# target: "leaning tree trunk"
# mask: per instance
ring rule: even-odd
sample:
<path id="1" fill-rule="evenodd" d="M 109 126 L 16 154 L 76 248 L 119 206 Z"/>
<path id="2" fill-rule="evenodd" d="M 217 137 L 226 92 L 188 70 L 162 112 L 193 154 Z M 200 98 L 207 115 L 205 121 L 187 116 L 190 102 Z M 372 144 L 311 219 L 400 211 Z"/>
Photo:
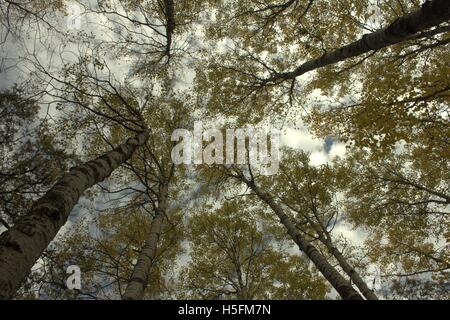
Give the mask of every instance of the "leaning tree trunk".
<path id="1" fill-rule="evenodd" d="M 139 300 L 143 298 L 145 290 L 147 286 L 150 273 L 152 267 L 156 256 L 158 243 L 162 229 L 164 219 L 166 214 L 167 204 L 168 187 L 167 184 L 163 184 L 159 193 L 159 201 L 155 216 L 151 224 L 149 233 L 141 252 L 140 253 L 136 264 L 134 267 L 132 275 L 122 299 L 129 300 Z"/>
<path id="2" fill-rule="evenodd" d="M 274 201 L 272 196 L 268 193 L 261 191 L 259 187 L 253 182 L 248 180 L 244 177 L 241 177 L 242 181 L 246 183 L 249 188 L 263 201 L 273 210 L 287 230 L 288 233 L 298 246 L 301 251 L 305 253 L 321 273 L 336 290 L 341 297 L 345 300 L 363 300 L 363 298 L 351 285 L 325 258 L 309 241 L 305 239 L 295 226 L 293 222 L 290 218 L 284 211 L 281 206 Z"/>
<path id="3" fill-rule="evenodd" d="M 129 139 L 123 144 L 95 159 L 73 168 L 66 174 L 40 199 L 35 203 L 27 215 L 20 217 L 13 227 L 0 235 L 0 299 L 11 299 L 42 253 L 47 247 L 67 220 L 71 211 L 85 190 L 108 177 L 114 170 L 131 157 L 137 147 L 142 145 L 147 141 L 149 134 L 149 129 Z"/>
<path id="4" fill-rule="evenodd" d="M 291 72 L 279 73 L 265 80 L 264 82 L 273 82 L 282 81 L 295 78 L 310 71 L 329 65 L 376 50 L 378 50 L 409 39 L 418 33 L 427 29 L 445 22 L 450 19 L 450 5 L 448 0 L 433 0 L 431 1 L 426 1 L 419 10 L 399 18 L 387 27 L 378 31 L 364 35 L 361 39 L 332 51 L 325 54 L 317 59 L 310 60 L 301 65 Z"/>
<path id="5" fill-rule="evenodd" d="M 328 250 L 336 259 L 343 270 L 350 278 L 366 299 L 371 300 L 378 300 L 378 298 L 372 290 L 368 287 L 366 283 L 361 277 L 357 271 L 349 264 L 347 260 L 337 248 L 333 244 L 330 240 L 326 238 L 321 234 L 318 239 L 326 246 Z"/>

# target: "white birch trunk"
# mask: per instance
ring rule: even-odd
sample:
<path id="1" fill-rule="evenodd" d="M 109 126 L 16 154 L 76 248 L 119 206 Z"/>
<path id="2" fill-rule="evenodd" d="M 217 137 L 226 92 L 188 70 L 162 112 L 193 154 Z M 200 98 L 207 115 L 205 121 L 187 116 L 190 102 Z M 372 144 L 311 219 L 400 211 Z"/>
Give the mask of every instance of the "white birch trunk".
<path id="1" fill-rule="evenodd" d="M 66 222 L 70 213 L 85 190 L 108 177 L 114 170 L 131 157 L 137 147 L 142 145 L 147 141 L 149 134 L 147 130 L 130 139 L 125 143 L 97 158 L 79 166 L 73 168 L 67 173 L 40 199 L 34 205 L 28 214 L 20 218 L 14 226 L 0 235 L 0 299 L 12 299 L 14 295 L 42 253 L 54 238 L 60 229 Z"/>

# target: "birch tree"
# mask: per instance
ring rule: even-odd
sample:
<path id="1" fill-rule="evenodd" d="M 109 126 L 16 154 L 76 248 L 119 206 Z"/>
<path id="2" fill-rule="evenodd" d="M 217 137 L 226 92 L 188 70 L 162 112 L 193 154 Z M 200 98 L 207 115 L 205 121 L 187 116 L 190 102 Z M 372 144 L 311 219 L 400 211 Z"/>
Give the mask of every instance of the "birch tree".
<path id="1" fill-rule="evenodd" d="M 150 230 L 152 221 L 151 216 L 144 208 L 150 204 L 142 205 L 138 196 L 119 206 L 112 206 L 100 211 L 92 210 L 80 220 L 63 236 L 59 237 L 57 244 L 46 250 L 44 259 L 34 271 L 31 276 L 33 281 L 27 286 L 22 288 L 21 294 L 17 298 L 48 299 L 112 300 L 122 299 L 132 274 L 133 267 L 136 262 Z M 177 287 L 174 279 L 176 275 L 173 267 L 180 252 L 179 238 L 183 235 L 177 230 L 180 223 L 181 215 L 179 211 L 171 211 L 170 216 L 171 224 L 165 224 L 162 230 L 157 252 L 147 279 L 148 285 L 145 290 L 143 299 L 168 299 L 172 298 Z M 66 285 L 67 276 L 66 272 L 68 265 L 78 265 L 82 273 L 82 285 L 80 289 L 74 290 L 69 290 Z M 111 202 L 105 205 L 113 204 L 118 195 L 111 194 Z"/>
<path id="2" fill-rule="evenodd" d="M 249 201 L 232 200 L 224 202 L 220 208 L 215 210 L 209 207 L 189 218 L 188 227 L 188 238 L 192 246 L 191 263 L 181 271 L 182 281 L 181 285 L 182 297 L 208 299 L 312 299 L 323 299 L 328 288 L 323 280 L 316 271 L 309 269 L 305 258 L 286 253 L 289 247 L 288 242 L 276 239 L 272 232 L 272 221 L 267 221 L 261 213 L 261 208 L 254 204 L 249 210 Z"/>
<path id="3" fill-rule="evenodd" d="M 173 193 L 172 188 L 176 188 L 176 182 L 180 178 L 171 159 L 171 151 L 173 144 L 170 140 L 168 133 L 176 129 L 186 118 L 189 108 L 187 103 L 188 99 L 184 102 L 176 99 L 169 99 L 158 111 L 153 110 L 151 116 L 149 113 L 149 123 L 153 123 L 151 119 L 158 119 L 161 137 L 151 139 L 151 146 L 145 149 L 143 159 L 151 159 L 145 161 L 141 169 L 131 168 L 144 184 L 149 198 L 152 199 L 153 209 L 154 214 L 143 246 L 138 257 L 131 276 L 123 296 L 124 299 L 133 300 L 142 299 L 146 288 L 149 281 L 149 277 L 157 259 L 158 250 L 161 234 L 165 227 L 164 225 L 171 222 L 170 211 L 175 210 L 174 201 L 169 199 Z M 181 233 L 179 230 L 173 230 L 174 234 Z M 172 94 L 168 92 L 169 97 Z"/>
<path id="4" fill-rule="evenodd" d="M 222 168 L 216 173 L 210 173 L 209 170 L 205 171 L 206 176 L 212 174 L 213 179 L 232 179 L 237 181 L 237 186 L 244 185 L 249 192 L 242 195 L 254 195 L 264 204 L 270 208 L 286 231 L 289 236 L 303 253 L 307 256 L 322 275 L 344 300 L 363 300 L 363 298 L 341 274 L 337 270 L 318 249 L 314 246 L 308 238 L 303 235 L 297 227 L 295 222 L 285 211 L 274 195 L 260 187 L 254 176 L 250 165 L 244 165 L 240 167 L 234 165 L 229 168 Z"/>
<path id="5" fill-rule="evenodd" d="M 216 35 L 216 39 L 222 39 L 228 43 L 223 54 L 213 48 L 209 51 L 215 56 L 210 59 L 209 69 L 199 68 L 198 89 L 211 96 L 211 101 L 215 112 L 220 112 L 221 106 L 228 105 L 227 113 L 243 114 L 243 117 L 258 120 L 257 115 L 265 113 L 281 119 L 289 117 L 289 109 L 294 109 L 309 102 L 307 98 L 311 91 L 325 87 L 328 81 L 336 81 L 334 88 L 341 82 L 355 82 L 354 76 L 359 74 L 358 66 L 363 66 L 374 57 L 380 56 L 380 60 L 387 61 L 386 56 L 391 50 L 408 55 L 408 51 L 415 46 L 430 47 L 445 46 L 445 35 L 448 30 L 448 7 L 445 1 L 428 1 L 419 8 L 412 6 L 409 13 L 397 16 L 390 14 L 389 8 L 381 7 L 375 15 L 368 1 L 361 1 L 349 3 L 344 2 L 333 8 L 327 7 L 318 0 L 310 8 L 307 15 L 300 19 L 296 29 L 289 29 L 296 23 L 291 21 L 292 15 L 281 15 L 272 34 L 256 35 L 253 27 L 257 18 L 245 20 L 248 30 L 238 22 L 248 15 L 239 11 L 243 8 L 237 5 L 234 18 L 225 15 L 224 19 L 234 21 L 230 27 L 235 36 L 227 38 L 221 31 Z M 328 25 L 335 26 L 336 31 L 345 25 L 345 32 L 329 33 Z M 316 16 L 327 9 L 335 12 L 329 16 L 324 14 L 319 21 Z M 380 28 L 369 21 L 374 19 L 386 24 Z M 250 103 L 254 106 L 250 109 L 235 108 L 246 103 Z M 206 86 L 206 82 L 221 83 L 216 87 Z M 306 31 L 293 38 L 299 29 Z M 347 71 L 353 71 L 352 77 L 348 77 Z M 316 80 L 308 86 L 310 78 Z M 234 30 L 235 25 L 239 26 L 240 30 Z M 362 73 L 363 78 L 371 73 Z M 301 12 L 299 4 L 296 12 Z M 295 80 L 302 75 L 300 82 Z M 359 60 L 354 58 L 363 55 Z M 230 93 L 223 95 L 224 90 Z M 311 35 L 313 29 L 318 30 Z"/>
<path id="6" fill-rule="evenodd" d="M 342 276 L 311 243 L 303 237 L 299 231 L 295 226 L 295 224 L 284 211 L 281 206 L 274 201 L 274 196 L 268 193 L 263 191 L 256 185 L 254 181 L 247 178 L 242 173 L 237 175 L 254 193 L 272 209 L 286 229 L 288 233 L 296 243 L 301 251 L 307 255 L 322 274 L 336 290 L 344 300 L 362 300 L 362 297 Z"/>
<path id="7" fill-rule="evenodd" d="M 309 71 L 342 61 L 351 58 L 358 56 L 371 51 L 375 51 L 408 39 L 415 36 L 420 37 L 425 36 L 418 33 L 446 22 L 450 19 L 450 13 L 447 1 L 439 0 L 425 2 L 420 10 L 413 12 L 398 19 L 385 28 L 376 32 L 364 35 L 361 39 L 328 53 L 317 59 L 308 61 L 297 67 L 293 71 L 277 74 L 263 80 L 263 83 L 276 82 L 280 80 L 287 80 L 295 78 Z M 447 30 L 443 28 L 442 32 Z"/>
<path id="8" fill-rule="evenodd" d="M 11 298 L 14 294 L 36 261 L 66 221 L 73 208 L 84 191 L 96 183 L 102 181 L 109 176 L 111 172 L 132 156 L 136 148 L 144 144 L 148 137 L 149 132 L 145 131 L 96 159 L 88 162 L 81 166 L 74 167 L 41 198 L 35 203 L 29 213 L 18 220 L 14 226 L 0 235 L 0 265 L 1 275 L 0 286 L 1 298 Z"/>
<path id="9" fill-rule="evenodd" d="M 206 1 L 134 0 L 78 1 L 85 24 L 80 32 L 61 32 L 58 28 L 66 8 L 64 1 L 6 1 L 0 3 L 1 40 L 6 49 L 12 35 L 25 44 L 28 34 L 24 26 L 30 26 L 36 45 L 17 60 L 27 66 L 26 95 L 34 98 L 24 102 L 17 94 L 0 94 L 2 121 L 0 125 L 0 150 L 6 157 L 0 171 L 0 224 L 0 297 L 67 299 L 244 298 L 325 298 L 329 283 L 342 299 L 413 298 L 447 297 L 448 269 L 448 188 L 449 6 L 446 0 L 413 1 L 325 0 L 214 0 Z M 189 167 L 175 166 L 171 160 L 171 133 L 176 129 L 192 129 L 196 119 L 214 126 L 284 126 L 290 122 L 327 141 L 347 144 L 345 157 L 321 166 L 313 166 L 307 153 L 286 151 L 277 176 L 260 177 L 253 166 L 194 165 Z M 64 268 L 72 262 L 86 270 L 86 287 L 77 292 L 64 289 Z M 14 139 L 46 106 L 49 111 L 33 144 Z M 66 234 L 59 234 L 82 195 L 94 208 Z M 365 242 L 359 246 L 334 232 L 341 223 L 364 233 Z M 375 292 L 370 267 L 380 268 L 383 287 Z M 72 170 L 57 181 L 71 153 Z M 114 199 L 100 208 L 98 198 Z M 130 134 L 137 135 L 115 149 Z M 296 255 L 287 254 L 295 243 Z M 330 150 L 323 149 L 327 159 L 332 157 Z M 82 161 L 104 154 L 88 163 Z M 197 203 L 190 201 L 202 194 Z"/>
<path id="10" fill-rule="evenodd" d="M 367 300 L 378 300 L 377 296 L 358 272 L 339 249 L 333 236 L 333 230 L 338 221 L 345 219 L 346 215 L 342 210 L 342 205 L 338 199 L 339 184 L 336 180 L 337 170 L 328 165 L 317 167 L 311 166 L 308 154 L 295 152 L 285 149 L 284 154 L 286 165 L 282 165 L 280 175 L 272 180 L 276 183 L 264 184 L 264 188 L 274 193 L 287 208 L 285 209 L 294 213 L 292 218 L 297 224 L 300 231 L 312 241 L 324 246 L 328 252 L 337 262 L 340 267 Z"/>

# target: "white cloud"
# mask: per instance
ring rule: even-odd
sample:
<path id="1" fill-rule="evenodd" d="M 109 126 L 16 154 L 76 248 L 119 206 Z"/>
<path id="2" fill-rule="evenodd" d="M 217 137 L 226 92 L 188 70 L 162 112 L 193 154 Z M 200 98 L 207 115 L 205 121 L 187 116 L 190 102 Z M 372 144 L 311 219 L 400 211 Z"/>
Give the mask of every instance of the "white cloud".
<path id="1" fill-rule="evenodd" d="M 337 157 L 335 156 L 342 157 L 345 155 L 346 151 L 346 145 L 342 143 L 334 143 L 329 153 L 330 160 L 331 159 Z"/>
<path id="2" fill-rule="evenodd" d="M 327 161 L 327 155 L 322 151 L 314 151 L 310 156 L 310 165 L 317 166 L 319 166 L 325 164 Z"/>
<path id="3" fill-rule="evenodd" d="M 319 151 L 323 144 L 323 141 L 314 137 L 310 133 L 305 130 L 299 130 L 287 128 L 282 136 L 281 141 L 282 145 L 294 148 L 303 150 L 307 152 Z"/>

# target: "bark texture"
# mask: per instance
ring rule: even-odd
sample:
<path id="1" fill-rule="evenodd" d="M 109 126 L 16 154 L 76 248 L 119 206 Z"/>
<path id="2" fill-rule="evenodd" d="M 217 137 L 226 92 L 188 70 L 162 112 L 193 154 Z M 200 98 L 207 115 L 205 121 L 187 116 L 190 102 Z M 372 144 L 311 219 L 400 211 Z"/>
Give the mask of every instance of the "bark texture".
<path id="1" fill-rule="evenodd" d="M 297 245 L 301 251 L 305 253 L 321 273 L 335 289 L 344 300 L 363 300 L 363 298 L 351 285 L 326 259 L 308 240 L 304 238 L 288 215 L 284 212 L 283 208 L 275 202 L 270 194 L 262 191 L 256 184 L 242 176 L 241 178 L 255 194 L 271 208 L 278 217 L 287 230 L 288 233 Z"/>
<path id="2" fill-rule="evenodd" d="M 140 253 L 136 264 L 134 267 L 132 275 L 122 299 L 129 300 L 139 300 L 143 298 L 145 290 L 148 284 L 149 275 L 155 259 L 157 251 L 157 248 L 167 208 L 167 203 L 168 187 L 167 184 L 161 186 L 159 197 L 159 202 L 154 219 L 153 219 L 150 227 L 150 231 L 141 252 Z"/>
<path id="3" fill-rule="evenodd" d="M 373 51 L 378 50 L 403 41 L 407 40 L 422 31 L 450 20 L 450 4 L 448 0 L 434 0 L 430 1 L 426 1 L 419 10 L 399 18 L 387 27 L 376 32 L 364 35 L 362 38 L 354 42 L 327 53 L 317 59 L 310 60 L 301 65 L 291 72 L 279 73 L 268 79 L 264 82 L 274 82 L 292 79 L 313 70 Z"/>
<path id="4" fill-rule="evenodd" d="M 167 40 L 166 47 L 166 54 L 170 60 L 171 54 L 171 48 L 173 40 L 172 40 L 175 27 L 174 5 L 174 4 L 173 0 L 164 0 L 164 10 L 166 18 L 166 36 Z"/>
<path id="5" fill-rule="evenodd" d="M 137 147 L 142 145 L 147 141 L 149 134 L 147 130 L 128 140 L 123 144 L 95 159 L 73 168 L 67 173 L 40 199 L 34 205 L 28 214 L 20 218 L 14 226 L 0 235 L 0 299 L 12 299 L 14 295 L 42 253 L 54 238 L 59 230 L 66 222 L 72 210 L 85 190 L 108 177 L 114 170 L 131 157 Z"/>
<path id="6" fill-rule="evenodd" d="M 343 255 L 333 244 L 330 240 L 321 235 L 319 239 L 327 248 L 330 253 L 334 256 L 345 273 L 349 276 L 352 281 L 367 300 L 378 300 L 378 298 L 372 290 L 367 286 L 366 282 L 362 279 L 357 271 L 349 264 L 347 260 Z"/>

